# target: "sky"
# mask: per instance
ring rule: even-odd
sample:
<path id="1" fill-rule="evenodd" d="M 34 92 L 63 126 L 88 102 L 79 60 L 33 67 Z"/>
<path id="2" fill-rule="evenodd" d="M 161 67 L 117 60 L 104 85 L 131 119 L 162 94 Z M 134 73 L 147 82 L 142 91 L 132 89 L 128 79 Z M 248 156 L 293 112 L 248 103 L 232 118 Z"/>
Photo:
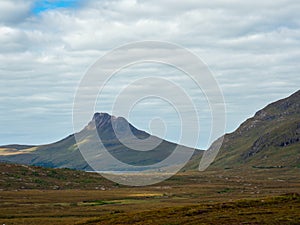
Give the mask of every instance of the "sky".
<path id="1" fill-rule="evenodd" d="M 300 2 L 291 0 L 263 1 L 217 0 L 213 1 L 191 0 L 184 1 L 156 0 L 147 1 L 127 0 L 111 0 L 89 1 L 71 0 L 67 1 L 51 0 L 45 1 L 23 0 L 0 0 L 0 145 L 16 143 L 21 144 L 39 144 L 50 143 L 61 139 L 73 132 L 72 117 L 73 101 L 78 85 L 90 66 L 94 64 L 100 57 L 119 46 L 135 41 L 154 40 L 175 43 L 193 52 L 206 63 L 214 75 L 224 95 L 226 107 L 226 132 L 232 132 L 246 119 L 271 102 L 286 97 L 299 89 L 300 79 Z M 201 119 L 200 124 L 202 135 L 197 145 L 200 148 L 208 148 L 207 140 L 211 125 L 209 107 L 203 93 L 192 86 L 182 72 L 164 65 L 148 64 L 122 70 L 105 89 L 107 98 L 97 100 L 96 111 L 109 112 L 111 98 L 130 81 L 139 76 L 160 76 L 172 80 L 187 90 L 194 102 Z M 158 122 L 163 119 L 166 126 L 170 126 L 164 137 L 172 141 L 178 141 L 178 130 L 180 126 L 178 116 L 172 107 L 159 99 L 150 98 L 138 103 L 128 119 L 136 127 L 160 136 L 163 129 L 161 124 L 151 129 L 151 121 Z M 145 85 L 145 89 L 151 87 L 150 83 Z"/>

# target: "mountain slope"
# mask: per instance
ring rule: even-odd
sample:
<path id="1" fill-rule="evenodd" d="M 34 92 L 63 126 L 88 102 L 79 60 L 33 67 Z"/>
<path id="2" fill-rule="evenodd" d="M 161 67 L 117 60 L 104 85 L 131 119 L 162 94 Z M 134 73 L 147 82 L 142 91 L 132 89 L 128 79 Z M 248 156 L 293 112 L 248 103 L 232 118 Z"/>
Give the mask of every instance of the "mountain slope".
<path id="1" fill-rule="evenodd" d="M 269 105 L 256 113 L 255 116 L 245 121 L 237 130 L 232 133 L 225 135 L 223 144 L 217 157 L 210 167 L 210 169 L 222 168 L 249 167 L 263 168 L 286 167 L 300 167 L 300 90 L 287 98 L 280 100 Z"/>
<path id="2" fill-rule="evenodd" d="M 82 130 L 76 134 L 77 140 L 79 139 L 79 143 L 85 145 L 92 153 L 93 160 L 97 160 L 97 163 L 105 164 L 107 161 L 96 154 L 99 149 L 98 143 L 99 138 L 110 154 L 121 161 L 136 166 L 148 166 L 161 161 L 170 155 L 178 145 L 182 151 L 195 151 L 189 148 L 172 143 L 151 135 L 143 131 L 137 129 L 133 126 L 124 118 L 111 116 L 106 113 L 95 113 L 91 122 Z M 70 135 L 64 139 L 55 143 L 41 146 L 19 146 L 13 145 L 0 147 L 0 161 L 5 161 L 15 163 L 48 167 L 57 168 L 69 168 L 83 170 L 92 170 L 82 156 L 76 143 L 75 135 Z M 133 144 L 138 149 L 142 149 L 148 145 L 151 147 L 154 143 L 159 143 L 153 150 L 147 151 L 138 151 L 126 146 L 126 143 Z M 119 169 L 107 166 L 106 170 L 117 170 Z M 129 134 L 132 132 L 133 136 Z"/>
<path id="3" fill-rule="evenodd" d="M 300 167 L 300 90 L 289 97 L 270 104 L 263 109 L 259 111 L 251 118 L 247 120 L 235 131 L 224 136 L 224 142 L 216 159 L 208 169 L 218 169 L 248 167 L 261 168 Z M 80 143 L 84 143 L 91 149 L 96 149 L 97 144 L 95 138 L 100 138 L 103 144 L 114 157 L 128 164 L 139 166 L 147 166 L 159 162 L 169 156 L 178 145 L 158 138 L 135 128 L 123 118 L 117 118 L 104 113 L 96 113 L 91 121 L 83 130 L 76 134 L 81 139 Z M 0 161 L 7 161 L 17 163 L 59 168 L 70 168 L 84 170 L 92 170 L 83 158 L 77 146 L 74 135 L 71 135 L 66 138 L 58 142 L 52 144 L 40 146 L 28 146 L 12 145 L 0 147 Z M 147 139 L 150 146 L 154 142 L 161 142 L 158 146 L 151 151 L 136 151 L 126 146 L 126 143 L 135 143 L 138 148 L 140 143 L 129 135 L 129 129 L 134 134 L 137 139 L 143 140 Z M 196 151 L 192 159 L 183 170 L 197 169 L 202 155 L 202 151 Z M 99 156 L 94 159 L 105 165 L 106 162 Z M 181 151 L 191 151 L 192 149 L 180 145 Z M 107 168 L 107 170 L 119 169 L 117 168 Z M 208 151 L 213 150 L 213 144 Z"/>

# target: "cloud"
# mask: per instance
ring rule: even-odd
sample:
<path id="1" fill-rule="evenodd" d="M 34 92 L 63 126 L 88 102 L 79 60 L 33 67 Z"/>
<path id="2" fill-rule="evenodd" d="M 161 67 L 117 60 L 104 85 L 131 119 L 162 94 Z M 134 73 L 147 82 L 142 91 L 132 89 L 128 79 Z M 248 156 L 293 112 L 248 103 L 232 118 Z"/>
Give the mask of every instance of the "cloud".
<path id="1" fill-rule="evenodd" d="M 201 57 L 210 67 L 223 90 L 227 104 L 228 116 L 227 132 L 235 129 L 243 120 L 268 103 L 286 96 L 299 88 L 300 56 L 299 52 L 300 40 L 300 3 L 292 0 L 264 1 L 254 0 L 250 2 L 235 0 L 200 1 L 196 0 L 181 1 L 159 0 L 148 1 L 128 0 L 74 1 L 70 4 L 65 1 L 45 1 L 41 2 L 25 0 L 12 1 L 2 0 L 0 4 L 0 80 L 1 108 L 0 143 L 18 142 L 37 143 L 58 139 L 72 132 L 71 116 L 73 98 L 78 84 L 90 65 L 110 50 L 128 42 L 146 40 L 159 40 L 173 42 L 186 47 Z M 183 86 L 188 92 L 201 113 L 207 111 L 205 97 L 188 80 L 184 75 L 163 67 L 150 65 L 143 65 L 128 70 L 122 79 L 118 78 L 106 89 L 104 105 L 99 106 L 99 110 L 106 110 L 111 96 L 128 82 L 141 74 L 162 76 Z M 136 113 L 137 117 L 134 122 L 143 128 L 145 116 L 141 113 Z M 3 133 L 7 130 L 6 126 L 10 127 L 11 133 L 15 133 L 17 138 L 13 140 Z M 167 113 L 162 109 L 160 104 L 153 104 L 153 111 Z M 47 123 L 49 127 L 48 131 L 42 130 L 37 124 Z M 202 130 L 209 131 L 209 124 L 204 124 Z M 23 129 L 24 125 L 30 127 L 30 123 L 36 124 L 30 129 Z M 26 133 L 32 133 L 32 140 Z M 205 118 L 208 114 L 200 114 Z M 61 127 L 62 122 L 65 127 Z"/>
<path id="2" fill-rule="evenodd" d="M 4 0 L 0 1 L 0 23 L 5 23 L 12 24 L 21 22 L 30 15 L 30 13 L 32 5 L 32 1 L 28 0 L 19 0 L 13 1 L 7 0 Z"/>
<path id="3" fill-rule="evenodd" d="M 26 45 L 28 41 L 27 38 L 26 34 L 22 31 L 18 29 L 15 29 L 10 27 L 2 26 L 4 27 L 0 27 L 0 34 L 1 50 L 3 52 L 13 52 L 13 53 L 26 51 L 27 49 Z"/>

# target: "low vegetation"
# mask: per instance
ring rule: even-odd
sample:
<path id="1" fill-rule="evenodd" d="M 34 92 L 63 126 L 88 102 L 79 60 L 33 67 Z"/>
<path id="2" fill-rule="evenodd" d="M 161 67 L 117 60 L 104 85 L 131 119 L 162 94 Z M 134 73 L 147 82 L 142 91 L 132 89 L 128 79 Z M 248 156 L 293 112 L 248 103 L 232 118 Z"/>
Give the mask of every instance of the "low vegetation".
<path id="1" fill-rule="evenodd" d="M 106 180 L 97 174 L 81 172 L 68 169 L 49 169 L 10 164 L 0 164 L 1 174 L 0 182 L 1 186 L 0 197 L 0 224 L 42 224 L 46 225 L 55 224 L 61 225 L 80 224 L 196 224 L 300 224 L 300 199 L 299 192 L 300 188 L 299 169 L 277 168 L 254 168 L 234 170 L 229 168 L 225 170 L 201 172 L 183 172 L 159 184 L 143 187 L 129 187 L 115 184 Z"/>

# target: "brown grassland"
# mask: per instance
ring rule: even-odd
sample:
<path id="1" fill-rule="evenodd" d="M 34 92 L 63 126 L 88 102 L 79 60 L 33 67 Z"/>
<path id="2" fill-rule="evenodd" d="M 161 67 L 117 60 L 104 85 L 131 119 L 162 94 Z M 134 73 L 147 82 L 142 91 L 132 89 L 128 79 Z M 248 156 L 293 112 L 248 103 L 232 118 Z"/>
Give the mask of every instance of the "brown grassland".
<path id="1" fill-rule="evenodd" d="M 176 224 L 300 224 L 300 181 L 299 168 L 290 169 L 284 168 L 252 168 L 246 169 L 180 173 L 166 181 L 155 185 L 143 187 L 128 187 L 114 184 L 105 180 L 98 175 L 68 170 L 49 170 L 38 168 L 28 170 L 23 169 L 20 176 L 20 166 L 14 168 L 2 167 L 0 199 L 0 224 L 34 224 L 39 225 L 62 224 Z M 69 176 L 69 179 L 61 179 L 65 176 Z M 48 174 L 53 174 L 58 177 L 52 177 Z"/>

